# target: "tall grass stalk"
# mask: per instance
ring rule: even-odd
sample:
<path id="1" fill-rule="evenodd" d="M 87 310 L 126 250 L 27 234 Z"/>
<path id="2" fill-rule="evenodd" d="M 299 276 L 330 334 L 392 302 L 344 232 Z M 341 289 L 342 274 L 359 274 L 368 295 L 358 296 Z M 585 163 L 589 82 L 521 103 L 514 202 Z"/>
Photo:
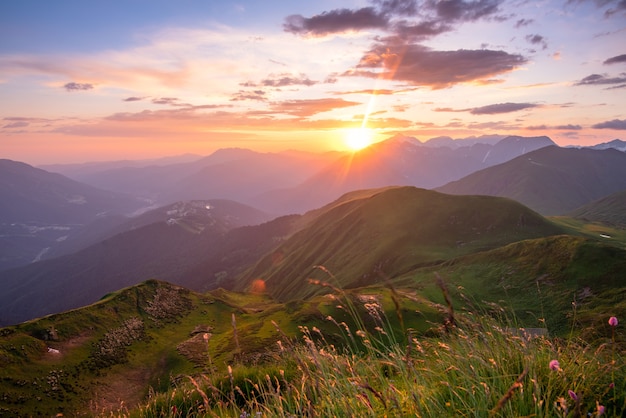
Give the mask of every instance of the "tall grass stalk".
<path id="1" fill-rule="evenodd" d="M 623 357 L 613 344 L 609 353 L 605 345 L 593 346 L 575 338 L 564 341 L 543 336 L 533 337 L 511 325 L 515 323 L 501 316 L 496 319 L 485 313 L 453 311 L 450 297 L 446 298 L 447 312 L 426 336 L 403 330 L 394 330 L 387 313 L 375 299 L 356 298 L 342 290 L 335 296 L 353 317 L 350 325 L 335 321 L 345 339 L 342 345 L 331 344 L 319 328 L 300 326 L 300 339 L 294 342 L 277 327 L 281 343 L 272 354 L 272 360 L 254 367 L 239 364 L 229 365 L 227 371 L 191 380 L 192 385 L 184 384 L 167 394 L 156 395 L 140 408 L 131 412 L 131 416 L 152 417 L 177 416 L 294 417 L 373 417 L 390 416 L 443 417 L 554 417 L 597 416 L 601 413 L 622 416 L 626 411 L 626 383 Z M 392 311 L 401 312 L 399 293 L 391 292 L 397 298 Z"/>

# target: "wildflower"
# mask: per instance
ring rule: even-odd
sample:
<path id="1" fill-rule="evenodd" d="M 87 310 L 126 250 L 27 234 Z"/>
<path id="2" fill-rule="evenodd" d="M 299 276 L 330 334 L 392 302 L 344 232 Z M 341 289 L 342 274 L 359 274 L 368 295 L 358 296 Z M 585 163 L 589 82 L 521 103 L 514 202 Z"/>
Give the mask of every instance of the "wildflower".
<path id="1" fill-rule="evenodd" d="M 549 362 L 549 368 L 554 371 L 556 371 L 560 370 L 560 365 L 558 360 L 554 359 Z"/>
<path id="2" fill-rule="evenodd" d="M 578 401 L 578 395 L 572 390 L 568 390 L 568 395 L 569 393 L 570 398 L 576 402 Z"/>
<path id="3" fill-rule="evenodd" d="M 597 409 L 596 416 L 599 417 L 604 414 L 605 410 L 605 406 L 601 405 L 597 402 L 596 401 Z"/>
<path id="4" fill-rule="evenodd" d="M 614 316 L 613 316 L 609 318 L 608 322 L 611 327 L 616 327 L 618 324 L 618 319 Z"/>

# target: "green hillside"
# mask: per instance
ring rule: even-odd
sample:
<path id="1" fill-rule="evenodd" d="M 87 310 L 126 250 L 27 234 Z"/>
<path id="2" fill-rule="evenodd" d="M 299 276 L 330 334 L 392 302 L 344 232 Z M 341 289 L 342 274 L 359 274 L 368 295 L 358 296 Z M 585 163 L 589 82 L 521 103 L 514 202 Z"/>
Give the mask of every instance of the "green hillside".
<path id="1" fill-rule="evenodd" d="M 623 229 L 626 229 L 626 190 L 612 194 L 583 206 L 569 213 L 569 216 L 586 221 L 597 222 Z"/>
<path id="2" fill-rule="evenodd" d="M 423 295 L 437 297 L 439 291 L 434 282 L 435 273 L 440 274 L 455 288 L 456 303 L 471 310 L 485 307 L 485 303 L 497 302 L 515 314 L 521 326 L 545 328 L 553 335 L 567 335 L 575 326 L 575 334 L 590 338 L 596 338 L 591 332 L 599 327 L 602 317 L 614 315 L 626 316 L 626 280 L 623 275 L 626 270 L 626 250 L 596 240 L 566 235 L 560 235 L 516 242 L 491 250 L 460 257 L 435 266 L 416 270 L 393 281 L 396 286 L 408 286 L 420 288 Z"/>
<path id="3" fill-rule="evenodd" d="M 594 413 L 601 401 L 614 411 L 622 412 L 625 366 L 622 358 L 624 337 L 607 324 L 608 317 L 626 318 L 626 248 L 609 226 L 601 230 L 618 238 L 604 239 L 586 225 L 568 218 L 549 220 L 510 199 L 481 196 L 456 196 L 410 187 L 394 187 L 351 193 L 325 207 L 301 216 L 286 217 L 260 226 L 232 230 L 222 245 L 223 266 L 251 256 L 235 253 L 243 240 L 266 249 L 268 235 L 276 237 L 276 247 L 234 283 L 244 293 L 219 289 L 201 293 L 153 279 L 109 294 L 93 305 L 0 329 L 0 416 L 186 416 L 243 416 L 254 411 L 271 416 L 331 416 L 352 411 L 353 416 L 458 416 L 473 411 L 481 416 L 496 415 L 516 379 L 530 389 L 518 392 L 501 416 L 551 416 L 563 410 L 551 407 L 572 389 L 585 399 L 568 407 Z M 190 273 L 194 277 L 215 276 L 210 263 Z M 522 326 L 546 337 L 530 340 L 519 337 Z M 553 358 L 561 361 L 563 370 L 553 374 L 547 365 Z M 616 381 L 616 392 L 604 389 Z"/>
<path id="4" fill-rule="evenodd" d="M 334 274 L 337 280 L 333 285 L 345 288 L 357 287 L 378 283 L 385 277 L 393 277 L 421 266 L 430 265 L 465 254 L 490 249 L 519 240 L 563 233 L 561 229 L 527 208 L 509 199 L 481 196 L 454 196 L 411 187 L 396 187 L 378 190 L 363 197 L 356 195 L 322 212 L 304 228 L 292 236 L 242 277 L 236 289 L 245 290 L 253 280 L 260 279 L 265 281 L 269 294 L 282 301 L 307 297 L 320 291 L 314 287 L 303 285 L 309 277 L 326 280 L 328 276 L 313 267 L 323 266 Z"/>
<path id="5" fill-rule="evenodd" d="M 564 148 L 549 146 L 528 153 L 507 162 L 475 172 L 459 180 L 451 182 L 436 189 L 442 193 L 500 196 L 513 199 L 544 215 L 562 215 L 593 201 L 626 188 L 626 153 L 613 149 L 603 150 Z"/>
<path id="6" fill-rule="evenodd" d="M 326 319 L 331 314 L 337 321 L 352 324 L 350 316 L 331 299 L 320 297 L 296 304 L 279 304 L 262 295 L 233 293 L 222 290 L 201 294 L 163 282 L 149 281 L 109 295 L 93 305 L 21 324 L 0 329 L 0 416 L 54 416 L 59 413 L 69 416 L 95 414 L 118 409 L 122 401 L 128 407 L 133 407 L 145 400 L 151 390 L 158 392 L 172 387 L 187 375 L 200 372 L 223 374 L 228 363 L 254 364 L 277 352 L 279 339 L 286 343 L 285 334 L 295 338 L 299 326 L 315 327 L 326 332 L 331 342 L 342 330 Z M 415 296 L 402 307 L 406 325 L 423 333 L 443 318 L 435 306 Z M 389 313 L 396 311 L 387 290 L 373 295 Z M 348 298 L 357 301 L 370 296 L 355 293 Z M 421 315 L 410 315 L 419 309 Z"/>

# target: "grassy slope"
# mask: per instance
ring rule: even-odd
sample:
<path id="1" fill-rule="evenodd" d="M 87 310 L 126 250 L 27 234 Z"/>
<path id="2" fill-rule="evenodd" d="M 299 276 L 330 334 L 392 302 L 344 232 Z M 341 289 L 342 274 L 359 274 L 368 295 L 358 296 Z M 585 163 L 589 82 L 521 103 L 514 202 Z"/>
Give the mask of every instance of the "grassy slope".
<path id="1" fill-rule="evenodd" d="M 350 323 L 346 310 L 336 306 L 342 302 L 326 297 L 313 298 L 305 303 L 279 304 L 262 295 L 240 294 L 219 290 L 203 295 L 161 282 L 150 281 L 114 293 L 93 305 L 0 330 L 0 415 L 26 416 L 89 413 L 119 408 L 122 399 L 127 406 L 133 406 L 144 399 L 150 387 L 157 391 L 166 390 L 172 382 L 199 371 L 223 370 L 234 361 L 253 364 L 277 349 L 277 340 L 287 343 L 282 333 L 297 336 L 299 326 L 316 326 L 327 334 L 330 340 L 340 341 L 341 330 L 325 317 L 332 315 L 337 321 Z M 418 332 L 428 330 L 430 322 L 440 322 L 441 316 L 435 307 L 415 296 L 403 309 L 406 324 Z M 120 329 L 128 328 L 133 318 L 141 320 L 144 327 L 142 336 L 131 340 L 116 349 L 98 350 L 114 334 L 119 338 Z M 396 312 L 388 291 L 377 296 L 387 311 Z M 203 338 L 204 332 L 210 333 L 208 348 Z M 59 350 L 59 354 L 47 352 L 49 347 Z M 233 333 L 233 314 L 238 338 Z M 280 326 L 280 333 L 272 322 Z M 410 315 L 417 310 L 421 315 Z"/>
<path id="2" fill-rule="evenodd" d="M 626 190 L 612 194 L 601 199 L 590 203 L 571 212 L 569 216 L 586 221 L 597 222 L 617 227 L 622 229 L 626 229 Z"/>
<path id="3" fill-rule="evenodd" d="M 315 265 L 322 265 L 338 279 L 333 285 L 348 288 L 378 283 L 384 276 L 393 277 L 421 266 L 432 264 L 461 255 L 492 248 L 524 239 L 562 233 L 562 229 L 519 204 L 508 199 L 480 196 L 453 196 L 411 187 L 385 188 L 368 197 L 351 199 L 324 212 L 262 260 L 244 276 L 239 285 L 242 290 L 258 277 L 265 280 L 270 294 L 280 300 L 303 298 L 315 293 L 315 289 L 303 286 L 308 276 L 329 279 L 322 273 L 311 273 Z"/>
<path id="4" fill-rule="evenodd" d="M 592 338 L 589 332 L 599 327 L 598 318 L 626 314 L 626 282 L 622 276 L 626 268 L 626 250 L 598 241 L 567 235 L 521 241 L 491 250 L 465 256 L 431 267 L 417 270 L 396 280 L 398 286 L 422 286 L 421 294 L 435 298 L 439 292 L 434 283 L 435 272 L 449 280 L 457 304 L 473 310 L 477 304 L 485 307 L 485 301 L 498 303 L 514 312 L 521 326 L 547 328 L 554 335 L 567 335 L 573 328 L 575 333 Z"/>

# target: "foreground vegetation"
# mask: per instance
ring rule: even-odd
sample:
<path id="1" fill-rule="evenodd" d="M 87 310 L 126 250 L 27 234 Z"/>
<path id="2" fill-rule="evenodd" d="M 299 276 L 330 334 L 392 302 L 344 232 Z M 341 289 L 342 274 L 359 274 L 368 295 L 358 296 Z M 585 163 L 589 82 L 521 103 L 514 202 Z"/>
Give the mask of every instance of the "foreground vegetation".
<path id="1" fill-rule="evenodd" d="M 206 346 L 205 369 L 201 372 L 181 378 L 177 387 L 164 393 L 152 394 L 148 402 L 135 409 L 119 408 L 111 416 L 157 417 L 209 416 L 270 417 L 384 416 L 453 417 L 521 416 L 544 417 L 622 416 L 626 411 L 626 372 L 620 328 L 616 317 L 604 318 L 603 339 L 592 345 L 577 338 L 573 329 L 570 338 L 550 338 L 543 330 L 518 328 L 497 304 L 480 313 L 455 312 L 445 284 L 439 281 L 445 303 L 439 306 L 444 323 L 432 323 L 430 331 L 418 335 L 408 328 L 397 329 L 405 322 L 401 309 L 402 295 L 391 289 L 395 318 L 390 318 L 379 298 L 375 296 L 356 298 L 335 288 L 336 304 L 349 314 L 350 321 L 339 321 L 330 315 L 326 319 L 336 330 L 328 334 L 317 327 L 301 326 L 298 340 L 290 338 L 274 323 L 280 336 L 274 348 L 268 349 L 266 358 L 256 362 L 236 361 L 222 368 L 211 361 L 210 333 L 204 335 Z M 340 345 L 335 338 L 341 334 Z"/>

